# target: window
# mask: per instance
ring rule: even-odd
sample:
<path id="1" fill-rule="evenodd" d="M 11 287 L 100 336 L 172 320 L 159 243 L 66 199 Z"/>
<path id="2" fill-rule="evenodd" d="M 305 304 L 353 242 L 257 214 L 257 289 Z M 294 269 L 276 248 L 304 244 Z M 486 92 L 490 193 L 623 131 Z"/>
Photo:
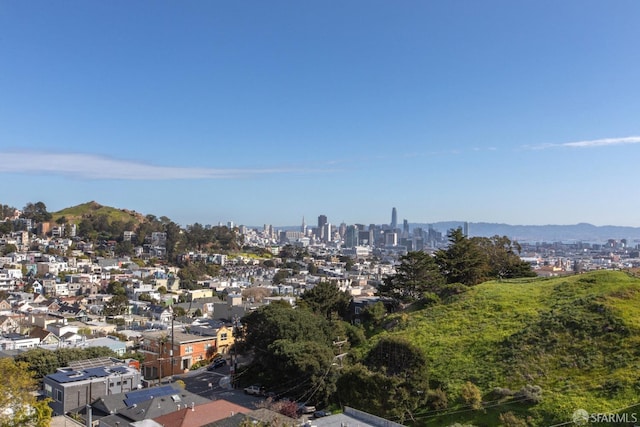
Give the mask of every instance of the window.
<path id="1" fill-rule="evenodd" d="M 52 386 L 49 384 L 44 384 L 44 388 L 46 396 L 52 397 Z"/>
<path id="2" fill-rule="evenodd" d="M 226 341 L 227 339 L 227 333 L 225 332 L 226 333 L 221 333 L 220 336 L 220 340 L 222 341 Z"/>
<path id="3" fill-rule="evenodd" d="M 55 389 L 55 400 L 61 402 L 63 401 L 63 395 L 62 390 Z"/>
<path id="4" fill-rule="evenodd" d="M 193 347 L 191 346 L 186 346 L 185 349 L 185 353 L 187 354 L 191 354 L 193 351 Z"/>

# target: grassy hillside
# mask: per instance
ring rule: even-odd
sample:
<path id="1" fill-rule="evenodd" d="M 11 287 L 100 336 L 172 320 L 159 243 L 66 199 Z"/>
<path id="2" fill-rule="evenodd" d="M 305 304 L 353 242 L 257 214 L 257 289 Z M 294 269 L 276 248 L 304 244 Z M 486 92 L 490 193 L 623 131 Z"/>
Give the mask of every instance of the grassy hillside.
<path id="1" fill-rule="evenodd" d="M 448 303 L 396 316 L 397 327 L 383 334 L 401 335 L 423 348 L 429 360 L 431 381 L 442 386 L 449 396 L 449 409 L 443 412 L 425 411 L 418 415 L 417 425 L 447 425 L 457 422 L 479 425 L 500 425 L 499 414 L 510 411 L 523 419 L 529 418 L 530 425 L 549 425 L 570 421 L 574 411 L 580 407 L 591 413 L 615 411 L 640 402 L 640 280 L 622 272 L 595 272 L 587 274 L 562 278 L 515 281 L 489 282 L 479 285 Z M 461 387 L 469 380 L 482 389 L 485 410 L 472 410 L 464 406 L 459 398 Z M 524 401 L 509 393 L 507 389 L 515 392 L 527 385 L 542 387 L 542 401 L 536 404 Z M 639 406 L 628 410 L 640 412 Z"/>
<path id="2" fill-rule="evenodd" d="M 52 213 L 52 221 L 55 221 L 59 218 L 64 216 L 69 223 L 78 223 L 84 218 L 91 217 L 95 217 L 103 215 L 107 217 L 109 222 L 120 221 L 124 223 L 132 221 L 137 224 L 144 221 L 144 215 L 136 212 L 123 209 L 118 209 L 111 207 L 103 206 L 94 201 L 93 201 L 71 207 Z"/>

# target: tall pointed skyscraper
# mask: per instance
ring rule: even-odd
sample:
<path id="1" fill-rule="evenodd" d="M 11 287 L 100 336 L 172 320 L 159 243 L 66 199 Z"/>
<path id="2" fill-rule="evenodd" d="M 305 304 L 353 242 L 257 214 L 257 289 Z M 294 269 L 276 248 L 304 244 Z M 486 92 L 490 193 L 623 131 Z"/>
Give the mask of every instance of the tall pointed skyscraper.
<path id="1" fill-rule="evenodd" d="M 390 225 L 391 229 L 394 230 L 397 228 L 397 211 L 395 207 L 393 207 L 392 210 L 391 224 Z"/>

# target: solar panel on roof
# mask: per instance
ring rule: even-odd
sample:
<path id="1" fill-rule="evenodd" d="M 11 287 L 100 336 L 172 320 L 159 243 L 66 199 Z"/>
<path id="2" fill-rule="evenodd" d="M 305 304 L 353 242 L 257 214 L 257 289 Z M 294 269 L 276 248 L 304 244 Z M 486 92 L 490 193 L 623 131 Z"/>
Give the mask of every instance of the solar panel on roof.
<path id="1" fill-rule="evenodd" d="M 69 363 L 69 367 L 76 369 L 82 369 L 100 367 L 106 366 L 110 365 L 114 363 L 111 357 L 106 356 L 97 358 L 74 361 Z"/>
<path id="2" fill-rule="evenodd" d="M 84 370 L 87 376 L 92 377 L 105 377 L 109 375 L 109 373 L 102 367 L 98 368 L 89 368 Z"/>

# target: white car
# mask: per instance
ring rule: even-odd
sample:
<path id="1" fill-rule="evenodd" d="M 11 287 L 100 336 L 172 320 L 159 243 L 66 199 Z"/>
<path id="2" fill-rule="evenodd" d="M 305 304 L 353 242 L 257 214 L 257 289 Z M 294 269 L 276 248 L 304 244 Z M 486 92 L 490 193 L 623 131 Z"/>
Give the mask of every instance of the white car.
<path id="1" fill-rule="evenodd" d="M 255 384 L 245 388 L 244 389 L 245 394 L 253 395 L 257 396 L 261 395 L 263 391 L 261 386 L 259 385 L 255 385 Z"/>

